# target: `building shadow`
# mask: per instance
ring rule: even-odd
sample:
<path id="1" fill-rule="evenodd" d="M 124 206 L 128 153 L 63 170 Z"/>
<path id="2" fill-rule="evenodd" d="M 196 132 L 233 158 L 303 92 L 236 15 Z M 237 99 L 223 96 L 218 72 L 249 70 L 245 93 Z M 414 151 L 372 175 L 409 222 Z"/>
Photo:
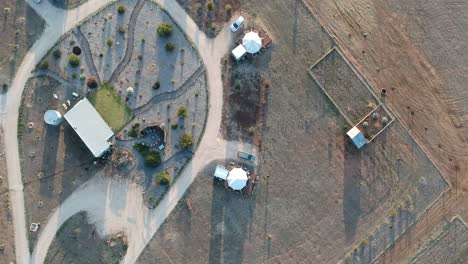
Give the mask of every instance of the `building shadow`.
<path id="1" fill-rule="evenodd" d="M 52 197 L 53 191 L 53 178 L 55 177 L 56 169 L 57 155 L 60 133 L 60 126 L 45 125 L 44 139 L 45 145 L 44 143 L 43 153 L 41 154 L 43 158 L 42 162 L 41 171 L 43 174 L 42 178 L 40 182 L 40 191 L 41 195 L 48 197 Z"/>
<path id="2" fill-rule="evenodd" d="M 212 264 L 221 263 L 244 263 L 244 255 L 245 243 L 249 236 L 249 230 L 256 204 L 255 195 L 248 198 L 238 193 L 225 188 L 224 183 L 213 179 L 212 198 L 211 203 L 210 240 L 209 259 L 208 263 Z M 224 165 L 222 161 L 214 162 L 209 165 L 213 173 L 217 164 Z"/>
<path id="3" fill-rule="evenodd" d="M 361 151 L 356 148 L 346 135 L 344 135 L 344 176 L 343 211 L 346 240 L 350 241 L 354 239 L 358 222 L 361 214 L 361 196 L 360 183 L 362 175 L 361 174 Z"/>

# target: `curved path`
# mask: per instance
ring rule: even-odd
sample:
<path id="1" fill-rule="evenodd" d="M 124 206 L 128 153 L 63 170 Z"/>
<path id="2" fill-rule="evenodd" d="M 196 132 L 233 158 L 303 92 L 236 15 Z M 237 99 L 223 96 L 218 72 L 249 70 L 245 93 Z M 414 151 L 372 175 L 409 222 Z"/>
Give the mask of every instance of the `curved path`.
<path id="1" fill-rule="evenodd" d="M 207 69 L 209 93 L 209 113 L 204 136 L 198 149 L 191 161 L 155 210 L 149 210 L 143 205 L 141 187 L 128 182 L 97 176 L 80 187 L 53 212 L 48 223 L 44 223 L 36 246 L 30 259 L 26 229 L 23 188 L 20 169 L 17 135 L 16 129 L 6 130 L 5 139 L 10 194 L 13 211 L 17 263 L 43 263 L 49 246 L 61 225 L 72 215 L 83 210 L 87 211 L 101 235 L 111 234 L 120 231 L 127 231 L 130 246 L 122 263 L 134 263 L 146 245 L 176 205 L 201 169 L 212 160 L 236 156 L 238 150 L 249 151 L 255 153 L 255 149 L 249 145 L 243 145 L 237 142 L 227 142 L 219 137 L 222 106 L 221 58 L 228 52 L 232 41 L 232 36 L 227 26 L 222 30 L 216 39 L 208 39 L 179 5 L 173 0 L 154 0 L 164 8 L 192 41 L 198 50 Z M 97 11 L 112 0 L 90 0 L 74 10 L 64 10 L 56 8 L 46 1 L 37 4 L 32 0 L 26 0 L 46 22 L 47 26 L 43 34 L 25 56 L 17 72 L 7 96 L 7 104 L 6 127 L 16 127 L 22 92 L 30 74 L 39 61 L 61 36 L 87 17 Z"/>

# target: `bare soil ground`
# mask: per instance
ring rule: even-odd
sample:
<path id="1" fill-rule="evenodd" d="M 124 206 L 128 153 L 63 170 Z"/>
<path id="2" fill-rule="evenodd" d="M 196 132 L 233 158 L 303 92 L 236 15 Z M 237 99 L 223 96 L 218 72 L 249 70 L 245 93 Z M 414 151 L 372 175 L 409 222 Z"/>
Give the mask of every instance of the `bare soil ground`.
<path id="1" fill-rule="evenodd" d="M 0 39 L 3 39 L 0 43 L 0 84 L 6 83 L 9 86 L 14 76 L 15 72 L 27 50 L 32 46 L 42 33 L 45 27 L 45 23 L 35 11 L 30 7 L 28 3 L 22 0 L 2 0 L 0 6 L 2 18 L 0 34 Z M 6 8 L 8 11 L 4 12 Z"/>
<path id="2" fill-rule="evenodd" d="M 455 214 L 460 214 L 464 220 L 468 215 L 468 207 L 459 201 L 466 199 L 467 183 L 467 118 L 466 89 L 462 88 L 466 82 L 466 76 L 459 71 L 468 63 L 467 53 L 460 51 L 467 38 L 465 28 L 468 20 L 465 13 L 466 3 L 461 2 L 453 3 L 438 0 L 424 1 L 362 1 L 358 3 L 354 1 L 323 1 L 307 0 L 311 7 L 354 63 L 374 87 L 386 87 L 389 92 L 386 101 L 404 125 L 409 128 L 412 134 L 450 182 L 453 187 L 448 194 L 417 223 L 395 246 L 379 259 L 378 263 L 399 263 L 418 250 L 420 240 L 427 240 L 428 236 L 436 232 L 442 221 L 449 219 Z"/>
<path id="3" fill-rule="evenodd" d="M 308 68 L 334 46 L 333 41 L 300 1 L 292 2 L 269 0 L 261 3 L 254 1 L 242 1 L 243 8 L 255 14 L 272 36 L 271 56 L 264 64 L 254 65 L 271 80 L 266 113 L 266 124 L 259 173 L 261 180 L 257 194 L 240 207 L 248 207 L 240 211 L 230 205 L 232 197 L 220 198 L 221 191 L 210 185 L 213 168 L 209 169 L 194 182 L 187 197 L 193 204 L 193 211 L 190 218 L 185 215 L 183 207 L 177 209 L 161 228 L 141 257 L 142 263 L 149 256 L 160 256 L 165 261 L 181 262 L 190 256 L 194 263 L 219 263 L 223 262 L 242 263 L 291 263 L 335 263 L 343 259 L 345 254 L 376 230 L 398 207 L 399 203 L 406 203 L 404 197 L 411 196 L 412 215 L 395 212 L 394 232 L 374 234 L 377 248 L 366 249 L 362 252 L 373 252 L 368 259 L 372 260 L 408 228 L 411 224 L 449 185 L 400 123 L 395 123 L 373 142 L 362 151 L 357 151 L 345 134 L 346 122 L 308 73 Z M 190 250 L 172 250 L 186 247 L 191 244 Z M 219 217 L 234 212 L 233 216 Z M 350 75 L 342 78 L 356 78 Z M 210 230 L 206 225 L 211 222 Z"/>
<path id="4" fill-rule="evenodd" d="M 58 101 L 52 97 L 52 93 L 56 93 L 60 98 L 64 98 L 77 88 L 67 85 L 63 85 L 49 77 L 37 77 L 29 80 L 23 95 L 23 106 L 20 110 L 22 117 L 20 121 L 22 138 L 20 142 L 20 153 L 25 196 L 26 220 L 28 225 L 32 222 L 45 223 L 51 211 L 55 208 L 79 186 L 95 174 L 97 169 L 92 164 L 93 156 L 70 126 L 64 121 L 61 127 L 47 126 L 43 120 L 43 115 L 47 109 L 56 109 L 63 113 L 63 109 Z M 32 232 L 31 237 L 33 242 L 36 238 L 37 234 Z M 32 124 L 32 128 L 27 127 Z"/>
<path id="5" fill-rule="evenodd" d="M 312 75 L 334 102 L 349 119 L 352 125 L 356 124 L 369 113 L 372 109 L 376 107 L 379 103 L 371 92 L 367 88 L 359 77 L 353 71 L 348 65 L 337 49 L 334 49 L 314 65 L 310 70 Z"/>
<path id="6" fill-rule="evenodd" d="M 455 217 L 452 221 L 442 226 L 440 232 L 436 236 L 425 242 L 423 247 L 406 263 L 417 264 L 459 264 L 466 263 L 466 250 L 468 247 L 468 228 L 461 218 Z"/>
<path id="7" fill-rule="evenodd" d="M 88 1 L 89 0 L 47 0 L 51 3 L 56 7 L 63 9 L 71 9 L 75 8 Z"/>
<path id="8" fill-rule="evenodd" d="M 262 141 L 264 114 L 266 105 L 269 82 L 266 76 L 262 75 L 264 72 L 264 65 L 268 65 L 268 61 L 271 55 L 270 49 L 260 56 L 256 57 L 251 60 L 247 60 L 241 63 L 237 63 L 228 56 L 223 60 L 223 102 L 223 115 L 222 128 L 224 136 L 227 140 L 234 140 L 252 143 L 260 146 Z"/>
<path id="9" fill-rule="evenodd" d="M 3 129 L 0 125 L 0 168 L 4 168 L 0 170 L 0 238 L 0 245 L 3 245 L 4 249 L 0 250 L 0 263 L 6 263 L 15 261 L 14 235 L 11 210 L 11 206 L 9 198 L 8 180 L 6 172 L 6 160 L 4 151 L 3 134 Z"/>
<path id="10" fill-rule="evenodd" d="M 185 10 L 197 24 L 201 30 L 205 32 L 208 37 L 215 37 L 224 25 L 231 17 L 235 13 L 240 9 L 240 0 L 176 0 Z M 213 3 L 213 8 L 211 11 L 207 6 L 209 2 Z M 226 7 L 228 4 L 231 8 L 230 9 Z"/>
<path id="11" fill-rule="evenodd" d="M 100 238 L 93 225 L 88 223 L 88 218 L 86 212 L 81 212 L 69 218 L 59 230 L 49 248 L 45 263 L 55 264 L 66 263 L 118 263 L 126 253 L 127 247 L 126 237 L 118 234 L 108 238 Z"/>

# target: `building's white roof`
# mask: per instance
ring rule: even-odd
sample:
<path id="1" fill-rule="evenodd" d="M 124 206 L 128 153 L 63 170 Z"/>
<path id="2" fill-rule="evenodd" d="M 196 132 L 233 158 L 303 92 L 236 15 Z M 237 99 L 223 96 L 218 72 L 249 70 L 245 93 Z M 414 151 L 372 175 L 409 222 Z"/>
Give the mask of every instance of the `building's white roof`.
<path id="1" fill-rule="evenodd" d="M 236 60 L 238 60 L 244 56 L 246 54 L 246 50 L 242 44 L 239 44 L 232 52 L 233 55 Z"/>
<path id="2" fill-rule="evenodd" d="M 108 141 L 114 134 L 110 128 L 96 110 L 86 98 L 85 98 L 79 102 L 70 110 L 64 115 L 64 117 L 86 145 L 95 157 L 100 157 L 105 151 L 109 149 L 110 144 Z"/>
<path id="3" fill-rule="evenodd" d="M 354 127 L 350 130 L 347 133 L 347 134 L 351 139 L 357 136 L 360 132 L 360 131 L 356 126 Z"/>
<path id="4" fill-rule="evenodd" d="M 230 187 L 235 190 L 240 190 L 246 186 L 247 184 L 248 179 L 246 171 L 245 171 L 241 168 L 235 168 L 230 171 L 228 176 L 227 179 L 229 187 Z"/>
<path id="5" fill-rule="evenodd" d="M 262 45 L 262 40 L 258 34 L 258 33 L 252 31 L 248 33 L 247 33 L 242 40 L 242 45 L 245 47 L 246 51 L 253 54 L 253 53 L 257 53 L 261 49 Z"/>
<path id="6" fill-rule="evenodd" d="M 218 165 L 217 164 L 216 169 L 214 175 L 216 177 L 221 179 L 226 180 L 227 176 L 228 176 L 229 172 L 225 167 Z"/>

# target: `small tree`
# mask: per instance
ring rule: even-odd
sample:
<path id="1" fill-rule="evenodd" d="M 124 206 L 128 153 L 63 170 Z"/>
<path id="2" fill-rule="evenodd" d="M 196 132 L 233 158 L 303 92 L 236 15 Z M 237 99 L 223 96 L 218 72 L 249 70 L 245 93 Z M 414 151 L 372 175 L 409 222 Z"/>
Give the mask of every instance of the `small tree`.
<path id="1" fill-rule="evenodd" d="M 80 63 L 80 58 L 79 56 L 74 54 L 70 54 L 68 58 L 69 64 L 73 67 L 78 67 Z"/>
<path id="2" fill-rule="evenodd" d="M 233 7 L 229 4 L 225 5 L 225 11 L 229 13 L 231 12 L 232 8 Z"/>
<path id="3" fill-rule="evenodd" d="M 159 153 L 158 152 L 150 151 L 147 153 L 145 153 L 144 158 L 144 162 L 146 166 L 151 167 L 157 167 L 161 162 L 161 158 Z"/>
<path id="4" fill-rule="evenodd" d="M 191 135 L 187 134 L 183 134 L 180 138 L 179 141 L 180 146 L 185 149 L 189 148 L 193 146 L 193 139 Z"/>
<path id="5" fill-rule="evenodd" d="M 182 107 L 179 107 L 178 111 L 178 115 L 180 118 L 184 118 L 188 116 L 188 114 L 186 108 L 184 106 L 180 106 Z"/>
<path id="6" fill-rule="evenodd" d="M 126 10 L 125 6 L 121 5 L 118 7 L 118 13 L 120 14 L 124 14 Z"/>
<path id="7" fill-rule="evenodd" d="M 214 3 L 211 1 L 210 0 L 207 4 L 207 6 L 208 10 L 212 10 L 214 7 Z"/>
<path id="8" fill-rule="evenodd" d="M 87 86 L 90 88 L 96 88 L 98 85 L 96 78 L 97 77 L 92 76 L 88 78 L 87 82 Z"/>
<path id="9" fill-rule="evenodd" d="M 2 86 L 3 89 L 7 89 L 8 88 L 8 84 L 7 83 L 3 83 Z"/>
<path id="10" fill-rule="evenodd" d="M 54 50 L 53 52 L 53 56 L 57 59 L 60 58 L 62 54 L 60 50 L 56 49 L 58 50 Z"/>
<path id="11" fill-rule="evenodd" d="M 153 84 L 152 88 L 155 89 L 155 90 L 160 88 L 160 83 L 161 82 L 157 81 Z"/>
<path id="12" fill-rule="evenodd" d="M 171 51 L 174 50 L 175 46 L 174 43 L 170 42 L 166 44 L 166 49 L 167 51 Z"/>
<path id="13" fill-rule="evenodd" d="M 45 60 L 41 60 L 39 64 L 38 63 L 38 68 L 41 69 L 45 70 L 46 69 L 48 68 L 48 62 Z"/>
<path id="14" fill-rule="evenodd" d="M 166 185 L 170 185 L 172 181 L 171 177 L 167 171 L 162 171 L 157 174 L 157 181 L 159 184 Z"/>
<path id="15" fill-rule="evenodd" d="M 106 43 L 108 47 L 111 47 L 113 44 L 113 40 L 112 39 L 108 39 Z"/>
<path id="16" fill-rule="evenodd" d="M 158 25 L 157 32 L 160 37 L 169 37 L 172 33 L 173 29 L 171 24 L 167 23 L 162 23 Z"/>

